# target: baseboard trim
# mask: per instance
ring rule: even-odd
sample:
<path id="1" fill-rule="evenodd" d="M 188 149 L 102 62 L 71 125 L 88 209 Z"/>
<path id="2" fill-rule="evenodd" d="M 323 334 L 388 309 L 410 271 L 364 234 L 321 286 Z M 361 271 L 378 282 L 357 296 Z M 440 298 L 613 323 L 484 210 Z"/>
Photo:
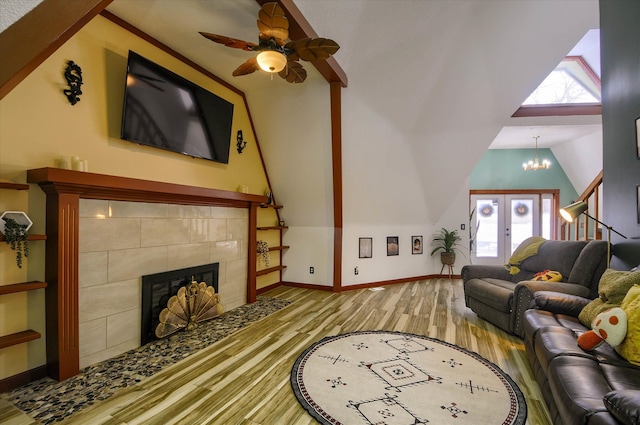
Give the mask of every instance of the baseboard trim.
<path id="1" fill-rule="evenodd" d="M 31 382 L 36 380 L 41 379 L 47 376 L 47 365 L 43 365 L 32 369 L 0 380 L 0 393 L 4 393 L 27 384 Z"/>
<path id="2" fill-rule="evenodd" d="M 448 279 L 450 276 L 443 274 L 430 274 L 432 275 L 427 275 L 380 281 L 344 286 L 341 287 L 341 291 L 347 291 L 363 289 L 396 284 L 401 284 L 414 281 L 423 280 L 444 279 Z M 333 291 L 333 287 L 329 286 L 318 285 L 290 282 L 282 282 L 281 285 L 284 286 L 297 287 L 301 288 L 328 291 Z M 461 275 L 452 275 L 452 279 L 461 279 Z M 277 284 L 275 288 L 281 284 Z M 273 289 L 270 286 L 269 289 Z"/>
<path id="3" fill-rule="evenodd" d="M 345 286 L 342 287 L 342 290 L 354 290 L 365 289 L 396 284 L 402 284 L 404 283 L 422 280 L 428 280 L 438 278 L 439 275 L 422 275 L 424 276 L 419 276 L 403 278 L 399 279 L 394 279 L 383 281 L 372 282 L 360 284 Z"/>
<path id="4" fill-rule="evenodd" d="M 257 296 L 262 294 L 278 287 L 282 286 L 282 282 L 278 282 L 273 284 L 260 288 L 259 287 L 256 291 Z"/>
<path id="5" fill-rule="evenodd" d="M 311 284 L 302 283 L 290 282 L 282 282 L 282 286 L 296 287 L 300 288 L 317 290 L 328 291 L 333 291 L 333 287 L 332 286 L 328 286 Z"/>

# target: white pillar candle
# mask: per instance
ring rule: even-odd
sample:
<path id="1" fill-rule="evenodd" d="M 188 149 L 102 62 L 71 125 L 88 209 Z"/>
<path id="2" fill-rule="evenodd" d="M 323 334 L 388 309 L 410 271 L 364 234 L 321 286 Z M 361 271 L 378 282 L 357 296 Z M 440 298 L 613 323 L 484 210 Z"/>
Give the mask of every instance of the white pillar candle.
<path id="1" fill-rule="evenodd" d="M 71 165 L 73 170 L 79 171 L 83 171 L 83 164 L 79 157 L 77 156 L 72 156 L 71 159 Z"/>

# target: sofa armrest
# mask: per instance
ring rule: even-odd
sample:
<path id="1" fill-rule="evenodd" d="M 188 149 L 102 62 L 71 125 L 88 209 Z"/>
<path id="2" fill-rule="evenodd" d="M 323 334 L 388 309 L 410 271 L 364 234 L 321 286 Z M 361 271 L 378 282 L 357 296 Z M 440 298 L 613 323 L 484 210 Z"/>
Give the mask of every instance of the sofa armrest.
<path id="1" fill-rule="evenodd" d="M 522 318 L 525 311 L 529 308 L 535 293 L 541 291 L 547 291 L 572 295 L 587 298 L 591 297 L 589 288 L 574 283 L 562 282 L 534 281 L 522 281 L 517 284 L 514 289 L 514 293 L 512 313 L 512 327 L 514 334 L 522 337 L 524 334 L 524 328 Z"/>
<path id="2" fill-rule="evenodd" d="M 577 317 L 583 308 L 591 301 L 590 299 L 574 295 L 548 291 L 537 291 L 534 295 L 530 305 L 530 308 L 538 309 L 548 311 L 557 314 L 562 314 L 574 317 Z"/>
<path id="3" fill-rule="evenodd" d="M 461 271 L 461 276 L 464 282 L 466 282 L 471 279 L 478 278 L 492 278 L 510 281 L 512 281 L 512 276 L 507 269 L 503 266 L 472 265 L 465 265 Z"/>

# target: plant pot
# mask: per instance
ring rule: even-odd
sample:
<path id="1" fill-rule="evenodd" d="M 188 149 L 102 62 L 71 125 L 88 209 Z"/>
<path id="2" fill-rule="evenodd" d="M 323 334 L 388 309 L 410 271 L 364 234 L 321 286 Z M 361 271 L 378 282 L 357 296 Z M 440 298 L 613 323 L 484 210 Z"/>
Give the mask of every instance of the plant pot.
<path id="1" fill-rule="evenodd" d="M 5 218 L 9 218 L 15 220 L 17 224 L 22 225 L 27 225 L 25 231 L 29 230 L 33 224 L 33 223 L 27 215 L 27 214 L 21 211 L 5 211 L 0 217 L 0 233 L 5 234 Z"/>
<path id="2" fill-rule="evenodd" d="M 454 252 L 441 252 L 441 261 L 443 265 L 453 265 L 455 262 L 456 256 Z"/>

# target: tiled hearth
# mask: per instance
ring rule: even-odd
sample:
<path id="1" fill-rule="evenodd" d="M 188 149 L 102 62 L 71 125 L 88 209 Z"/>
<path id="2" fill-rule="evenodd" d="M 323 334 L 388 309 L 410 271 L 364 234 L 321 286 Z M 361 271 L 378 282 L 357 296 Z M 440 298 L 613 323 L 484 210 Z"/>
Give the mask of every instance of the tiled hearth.
<path id="1" fill-rule="evenodd" d="M 62 382 L 58 382 L 48 378 L 34 382 L 3 395 L 9 402 L 41 423 L 48 424 L 60 421 L 99 401 L 107 398 L 119 390 L 133 385 L 192 354 L 288 305 L 289 301 L 275 298 L 259 297 L 256 303 L 244 305 L 200 325 L 193 332 L 179 332 L 165 339 L 157 340 L 146 345 L 81 370 L 79 374 Z"/>
<path id="2" fill-rule="evenodd" d="M 108 359 L 140 346 L 141 294 L 141 276 L 166 271 L 216 262 L 220 263 L 219 278 L 219 291 L 223 305 L 228 310 L 246 303 L 248 223 L 248 209 L 236 208 L 80 199 L 79 243 L 79 334 L 80 368 Z"/>

